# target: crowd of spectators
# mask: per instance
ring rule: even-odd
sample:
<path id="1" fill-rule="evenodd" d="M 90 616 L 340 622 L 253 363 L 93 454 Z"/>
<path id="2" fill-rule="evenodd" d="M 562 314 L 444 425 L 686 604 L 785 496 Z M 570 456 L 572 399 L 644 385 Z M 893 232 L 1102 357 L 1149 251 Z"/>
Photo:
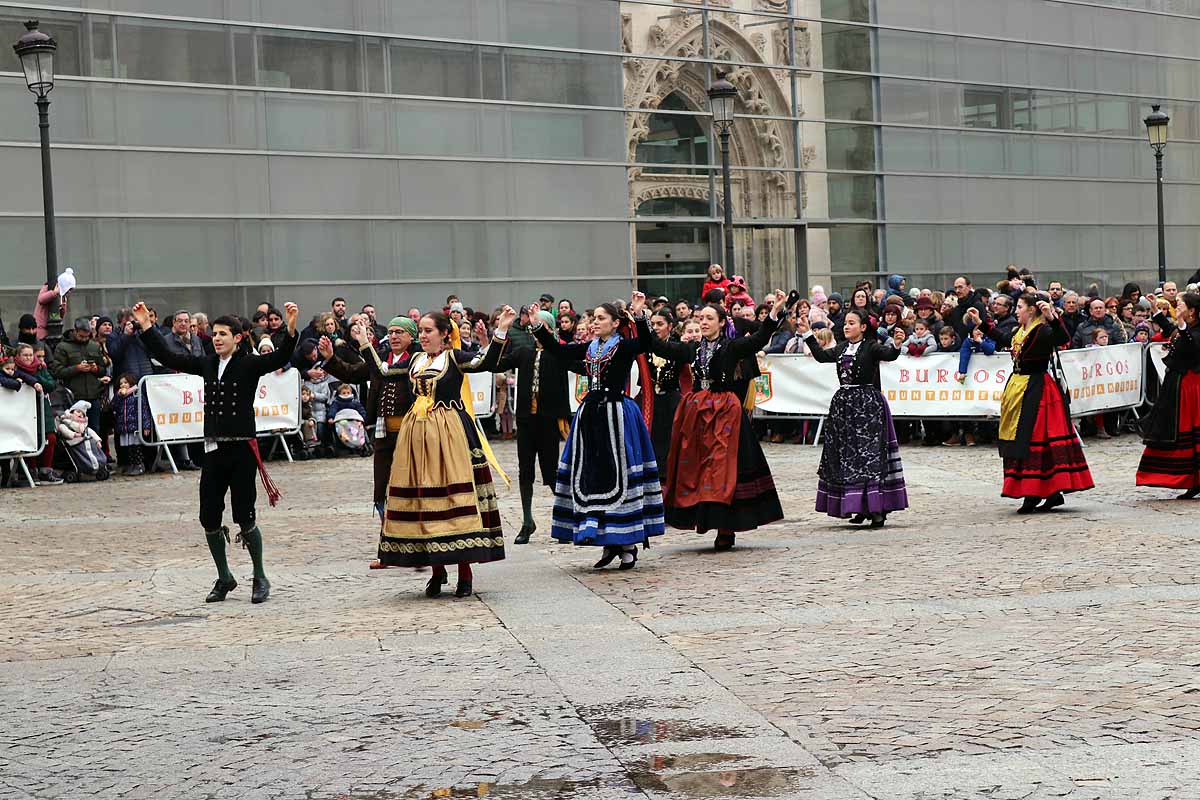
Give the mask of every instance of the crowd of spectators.
<path id="1" fill-rule="evenodd" d="M 824 347 L 832 347 L 844 337 L 842 323 L 849 308 L 863 312 L 879 340 L 890 340 L 906 354 L 918 358 L 941 352 L 958 353 L 962 365 L 956 378 L 963 381 L 967 361 L 973 353 L 993 354 L 1007 350 L 1016 327 L 1015 299 L 1027 290 L 1041 293 L 1059 308 L 1075 349 L 1164 340 L 1158 319 L 1173 319 L 1180 285 L 1170 280 L 1148 291 L 1128 282 L 1119 295 L 1104 296 L 1095 284 L 1078 292 L 1053 279 L 1041 283 L 1031 270 L 1010 266 L 999 280 L 977 287 L 969 276 L 958 276 L 946 287 L 912 287 L 903 275 L 891 275 L 881 287 L 864 280 L 843 294 L 815 286 L 783 322 L 763 354 L 808 353 L 796 328 L 802 317 Z M 50 314 L 67 310 L 57 287 L 42 287 L 32 313 L 23 315 L 11 340 L 0 322 L 0 391 L 36 391 L 43 397 L 43 454 L 26 462 L 37 482 L 61 482 L 63 469 L 78 469 L 77 459 L 65 459 L 56 436 L 65 417 L 83 415 L 105 456 L 121 474 L 131 476 L 170 469 L 137 391 L 143 376 L 171 372 L 149 356 L 137 334 L 130 309 L 73 319 L 55 348 L 45 342 Z M 358 326 L 384 358 L 395 347 L 388 332 L 401 320 L 419 321 L 422 311 L 412 306 L 385 325 L 371 302 L 350 314 L 345 298 L 337 297 L 303 329 L 289 368 L 300 372 L 303 428 L 292 444 L 298 458 L 313 458 L 367 453 L 352 422 L 366 418 L 367 385 L 339 384 L 324 366 L 334 356 L 351 365 L 362 358 L 350 331 Z M 728 311 L 732 336 L 752 332 L 770 310 L 774 292 L 756 302 L 743 276 L 727 276 L 719 265 L 712 265 L 698 298 L 653 298 L 653 309 L 671 322 L 674 337 L 688 336 L 687 321 L 703 304 L 718 303 Z M 520 325 L 509 332 L 516 346 L 533 346 L 526 330 L 531 315 L 544 310 L 554 315 L 560 341 L 585 342 L 591 337 L 591 311 L 545 293 L 536 307 L 521 307 Z M 152 321 L 161 328 L 168 346 L 186 355 L 212 354 L 208 315 L 179 308 L 164 317 L 151 308 Z M 926 445 L 971 446 L 992 438 L 994 424 L 923 421 L 898 423 L 903 441 L 923 440 Z M 287 332 L 281 310 L 264 301 L 242 323 L 249 348 L 258 353 L 277 349 Z M 452 294 L 442 309 L 459 327 L 463 348 L 472 351 L 485 344 L 499 312 L 477 311 Z M 515 375 L 496 375 L 495 435 L 511 439 L 515 427 L 511 404 Z M 776 442 L 811 442 L 816 426 L 766 417 L 756 423 L 762 436 Z M 1082 422 L 1083 434 L 1110 437 L 1132 429 L 1137 418 L 1111 414 Z M 196 470 L 203 457 L 202 444 L 171 445 L 171 458 L 180 470 Z M 25 481 L 8 459 L 0 459 L 5 485 Z M 414 336 L 397 334 L 404 348 L 415 348 Z M 1188 280 L 1186 290 L 1195 290 L 1200 271 Z M 982 334 L 984 320 L 992 321 L 989 337 Z"/>

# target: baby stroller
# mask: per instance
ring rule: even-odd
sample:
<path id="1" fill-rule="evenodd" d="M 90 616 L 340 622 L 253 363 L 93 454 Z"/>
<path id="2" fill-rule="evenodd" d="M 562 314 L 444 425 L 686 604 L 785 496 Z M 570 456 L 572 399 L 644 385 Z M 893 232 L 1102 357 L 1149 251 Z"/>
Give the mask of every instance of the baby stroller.
<path id="1" fill-rule="evenodd" d="M 86 414 L 91 405 L 86 401 L 78 401 L 58 418 L 57 429 L 59 446 L 55 458 L 57 467 L 61 459 L 63 480 L 68 483 L 74 483 L 86 478 L 98 481 L 107 481 L 111 474 L 99 435 L 88 427 Z"/>
<path id="2" fill-rule="evenodd" d="M 333 439 L 335 454 L 345 451 L 364 456 L 373 453 L 367 438 L 365 423 L 361 414 L 355 409 L 347 408 L 339 411 L 333 421 L 334 434 Z"/>

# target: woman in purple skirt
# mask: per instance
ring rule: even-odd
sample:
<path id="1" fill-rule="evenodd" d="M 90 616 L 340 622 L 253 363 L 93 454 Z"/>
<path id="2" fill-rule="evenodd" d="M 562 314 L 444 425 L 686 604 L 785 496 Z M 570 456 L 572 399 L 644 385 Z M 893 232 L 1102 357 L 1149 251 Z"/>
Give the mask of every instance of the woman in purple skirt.
<path id="1" fill-rule="evenodd" d="M 825 429 L 825 440 L 820 464 L 816 510 L 837 518 L 849 518 L 852 523 L 860 524 L 869 519 L 871 528 L 882 528 L 889 513 L 907 508 L 908 502 L 898 444 L 890 409 L 880 390 L 879 363 L 898 359 L 900 352 L 890 339 L 882 344 L 870 330 L 864 314 L 852 309 L 845 315 L 844 326 L 845 340 L 830 350 L 822 349 L 808 328 L 808 320 L 802 320 L 798 328 L 816 361 L 837 364 L 840 387 L 832 399 Z"/>

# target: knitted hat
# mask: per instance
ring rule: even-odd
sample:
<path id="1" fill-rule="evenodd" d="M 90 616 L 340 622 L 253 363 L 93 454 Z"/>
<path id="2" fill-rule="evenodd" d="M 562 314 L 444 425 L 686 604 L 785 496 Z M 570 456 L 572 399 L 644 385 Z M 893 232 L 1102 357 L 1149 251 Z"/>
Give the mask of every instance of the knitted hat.
<path id="1" fill-rule="evenodd" d="M 79 317 L 74 320 L 73 327 L 75 331 L 85 331 L 90 332 L 91 328 L 90 319 L 87 317 Z"/>
<path id="2" fill-rule="evenodd" d="M 829 294 L 827 300 L 836 302 L 840 304 L 840 305 L 844 305 L 844 299 L 841 293 L 837 292 L 832 292 L 834 293 Z"/>
<path id="3" fill-rule="evenodd" d="M 1141 296 L 1136 304 L 1137 308 L 1140 308 L 1147 311 L 1151 311 L 1154 307 L 1150 300 L 1145 296 Z"/>
<path id="4" fill-rule="evenodd" d="M 891 295 L 885 300 L 885 305 L 896 304 L 903 306 L 904 302 L 902 297 L 898 295 Z"/>
<path id="5" fill-rule="evenodd" d="M 111 317 L 105 316 L 100 316 L 97 321 L 97 329 L 103 324 L 107 323 L 111 325 L 115 325 L 115 324 Z"/>
<path id="6" fill-rule="evenodd" d="M 1151 327 L 1147 322 L 1143 321 L 1136 324 L 1134 328 L 1134 335 L 1141 331 L 1151 332 Z"/>
<path id="7" fill-rule="evenodd" d="M 918 297 L 915 304 L 916 310 L 927 309 L 933 310 L 934 306 L 931 297 Z"/>
<path id="8" fill-rule="evenodd" d="M 77 411 L 84 414 L 87 414 L 91 407 L 91 403 L 85 400 L 81 400 L 74 403 L 68 410 L 75 413 Z"/>
<path id="9" fill-rule="evenodd" d="M 537 316 L 542 324 L 550 328 L 554 328 L 556 325 L 555 318 L 549 311 L 543 310 L 537 311 Z"/>
<path id="10" fill-rule="evenodd" d="M 406 316 L 396 316 L 388 324 L 388 328 L 400 327 L 412 336 L 416 338 L 417 332 L 417 325 L 412 319 Z"/>
<path id="11" fill-rule="evenodd" d="M 18 323 L 18 329 L 24 330 L 35 329 L 37 325 L 35 317 L 31 314 L 26 313 L 21 316 Z"/>
<path id="12" fill-rule="evenodd" d="M 823 291 L 814 291 L 811 297 L 810 305 L 818 306 L 824 304 L 828 301 L 828 298 Z"/>

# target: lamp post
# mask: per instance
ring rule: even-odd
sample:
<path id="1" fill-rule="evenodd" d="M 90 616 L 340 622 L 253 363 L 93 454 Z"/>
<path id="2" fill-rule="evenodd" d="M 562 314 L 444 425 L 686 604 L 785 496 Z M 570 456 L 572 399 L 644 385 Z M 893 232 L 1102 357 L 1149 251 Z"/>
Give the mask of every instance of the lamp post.
<path id="1" fill-rule="evenodd" d="M 50 102 L 49 94 L 54 87 L 54 76 L 53 63 L 57 45 L 53 38 L 40 30 L 38 20 L 31 20 L 24 23 L 27 31 L 12 47 L 19 58 L 25 75 L 29 91 L 36 95 L 40 134 L 46 258 L 46 289 L 53 288 L 57 280 L 58 271 L 48 111 Z M 62 319 L 55 321 L 52 314 L 47 324 L 47 339 L 57 340 L 61 333 Z"/>
<path id="2" fill-rule="evenodd" d="M 1163 165 L 1164 151 L 1168 141 L 1169 116 L 1161 110 L 1160 105 L 1154 104 L 1150 115 L 1144 119 L 1147 130 L 1149 141 L 1155 153 L 1157 178 L 1158 261 L 1158 278 L 1160 287 L 1166 281 L 1166 258 L 1163 179 Z"/>
<path id="3" fill-rule="evenodd" d="M 707 93 L 709 98 L 713 126 L 719 134 L 723 173 L 724 223 L 725 275 L 733 275 L 735 271 L 735 262 L 732 221 L 733 213 L 729 144 L 734 115 L 734 104 L 738 94 L 737 88 L 726 79 L 726 73 L 717 71 L 717 79 L 710 86 Z"/>

